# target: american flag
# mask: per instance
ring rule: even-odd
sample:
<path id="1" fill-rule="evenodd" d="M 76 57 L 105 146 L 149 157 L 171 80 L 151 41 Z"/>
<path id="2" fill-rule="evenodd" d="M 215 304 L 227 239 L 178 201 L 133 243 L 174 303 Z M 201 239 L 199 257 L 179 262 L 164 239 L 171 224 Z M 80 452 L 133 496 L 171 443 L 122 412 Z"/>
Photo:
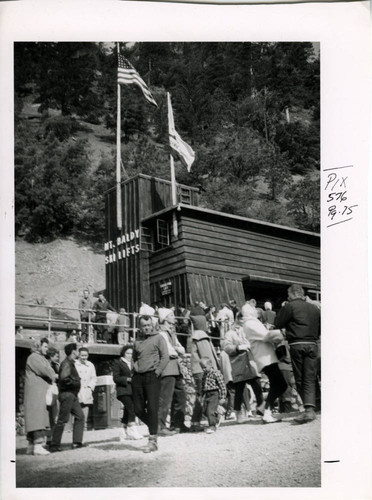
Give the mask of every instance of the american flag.
<path id="1" fill-rule="evenodd" d="M 127 85 L 130 84 L 135 84 L 139 86 L 148 102 L 149 102 L 157 107 L 157 104 L 146 84 L 128 60 L 123 56 L 119 54 L 118 57 L 118 83 Z"/>

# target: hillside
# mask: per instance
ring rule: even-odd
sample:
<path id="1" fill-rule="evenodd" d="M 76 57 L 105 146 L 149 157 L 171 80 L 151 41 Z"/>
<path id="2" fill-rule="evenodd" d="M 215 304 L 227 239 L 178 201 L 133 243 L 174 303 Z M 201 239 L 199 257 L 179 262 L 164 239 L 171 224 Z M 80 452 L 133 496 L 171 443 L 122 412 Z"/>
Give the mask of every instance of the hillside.
<path id="1" fill-rule="evenodd" d="M 200 188 L 200 206 L 234 214 L 319 232 L 320 98 L 320 62 L 311 43 L 250 43 L 127 43 L 121 42 L 120 53 L 134 66 L 158 106 L 152 105 L 137 85 L 121 85 L 121 152 L 124 178 L 141 173 L 170 179 L 167 93 L 171 94 L 175 126 L 182 139 L 194 149 L 196 157 L 190 172 L 175 158 L 176 177 L 178 182 Z M 73 237 L 101 245 L 104 237 L 104 192 L 115 184 L 117 50 L 105 44 L 76 42 L 20 42 L 15 44 L 15 235 L 35 243 L 52 241 L 57 238 Z"/>
<path id="2" fill-rule="evenodd" d="M 92 294 L 105 288 L 105 276 L 104 253 L 88 245 L 83 245 L 72 239 L 57 239 L 49 243 L 42 243 L 32 244 L 18 238 L 15 245 L 16 255 L 16 302 L 21 303 L 58 306 L 59 308 L 68 307 L 76 308 L 81 293 L 84 288 L 88 288 Z M 17 314 L 30 314 L 30 308 L 16 306 Z M 45 308 L 32 308 L 32 314 L 45 316 Z M 66 311 L 67 315 L 77 318 L 77 311 Z"/>

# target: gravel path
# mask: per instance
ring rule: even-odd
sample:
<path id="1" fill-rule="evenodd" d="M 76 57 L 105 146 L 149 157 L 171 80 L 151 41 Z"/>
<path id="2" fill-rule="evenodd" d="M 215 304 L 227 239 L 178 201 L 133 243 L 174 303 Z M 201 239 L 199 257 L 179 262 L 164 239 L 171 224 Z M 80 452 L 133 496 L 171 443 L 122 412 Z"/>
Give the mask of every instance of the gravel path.
<path id="1" fill-rule="evenodd" d="M 197 487 L 320 487 L 321 458 L 320 453 L 320 416 L 316 421 L 303 425 L 296 425 L 291 418 L 278 424 L 264 425 L 256 421 L 244 424 L 223 424 L 217 433 L 210 435 L 203 433 L 192 433 L 159 438 L 159 449 L 157 453 L 143 454 L 141 450 L 148 440 L 119 442 L 117 429 L 85 432 L 85 439 L 90 448 L 65 451 L 44 457 L 34 457 L 25 455 L 26 441 L 24 437 L 17 439 L 16 473 L 17 487 Z M 71 433 L 65 433 L 63 442 L 66 447 L 71 443 Z M 140 431 L 145 432 L 145 427 L 141 427 Z"/>

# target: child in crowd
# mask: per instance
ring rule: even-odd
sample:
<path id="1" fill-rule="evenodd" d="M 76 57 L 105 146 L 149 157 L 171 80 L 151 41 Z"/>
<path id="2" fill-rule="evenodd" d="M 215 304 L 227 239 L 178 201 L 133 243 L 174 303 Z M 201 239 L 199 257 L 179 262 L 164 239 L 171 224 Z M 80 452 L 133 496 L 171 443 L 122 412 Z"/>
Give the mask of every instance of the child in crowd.
<path id="1" fill-rule="evenodd" d="M 207 417 L 209 426 L 206 430 L 206 433 L 210 434 L 215 432 L 218 425 L 220 417 L 218 415 L 218 405 L 225 403 L 226 393 L 226 388 L 223 377 L 220 371 L 213 368 L 211 361 L 208 357 L 202 357 L 200 360 L 200 364 L 203 370 L 202 388 L 205 407 L 205 413 Z"/>

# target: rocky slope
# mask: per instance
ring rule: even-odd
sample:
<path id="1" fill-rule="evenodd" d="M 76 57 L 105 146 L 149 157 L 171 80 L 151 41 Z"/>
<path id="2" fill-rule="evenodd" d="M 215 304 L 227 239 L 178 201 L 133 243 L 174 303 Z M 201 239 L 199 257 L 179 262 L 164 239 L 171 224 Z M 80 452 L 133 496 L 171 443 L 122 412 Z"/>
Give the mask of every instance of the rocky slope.
<path id="1" fill-rule="evenodd" d="M 16 285 L 16 304 L 22 303 L 38 305 L 51 305 L 60 308 L 77 308 L 79 298 L 84 288 L 88 288 L 92 294 L 105 288 L 105 275 L 104 254 L 103 250 L 97 249 L 70 239 L 58 239 L 52 242 L 43 244 L 31 244 L 21 240 L 17 240 L 15 245 L 16 259 L 15 273 Z M 17 314 L 29 314 L 31 308 L 17 305 L 16 310 Z M 32 308 L 32 315 L 46 315 L 44 307 Z M 77 318 L 77 311 L 64 311 L 70 316 Z"/>

